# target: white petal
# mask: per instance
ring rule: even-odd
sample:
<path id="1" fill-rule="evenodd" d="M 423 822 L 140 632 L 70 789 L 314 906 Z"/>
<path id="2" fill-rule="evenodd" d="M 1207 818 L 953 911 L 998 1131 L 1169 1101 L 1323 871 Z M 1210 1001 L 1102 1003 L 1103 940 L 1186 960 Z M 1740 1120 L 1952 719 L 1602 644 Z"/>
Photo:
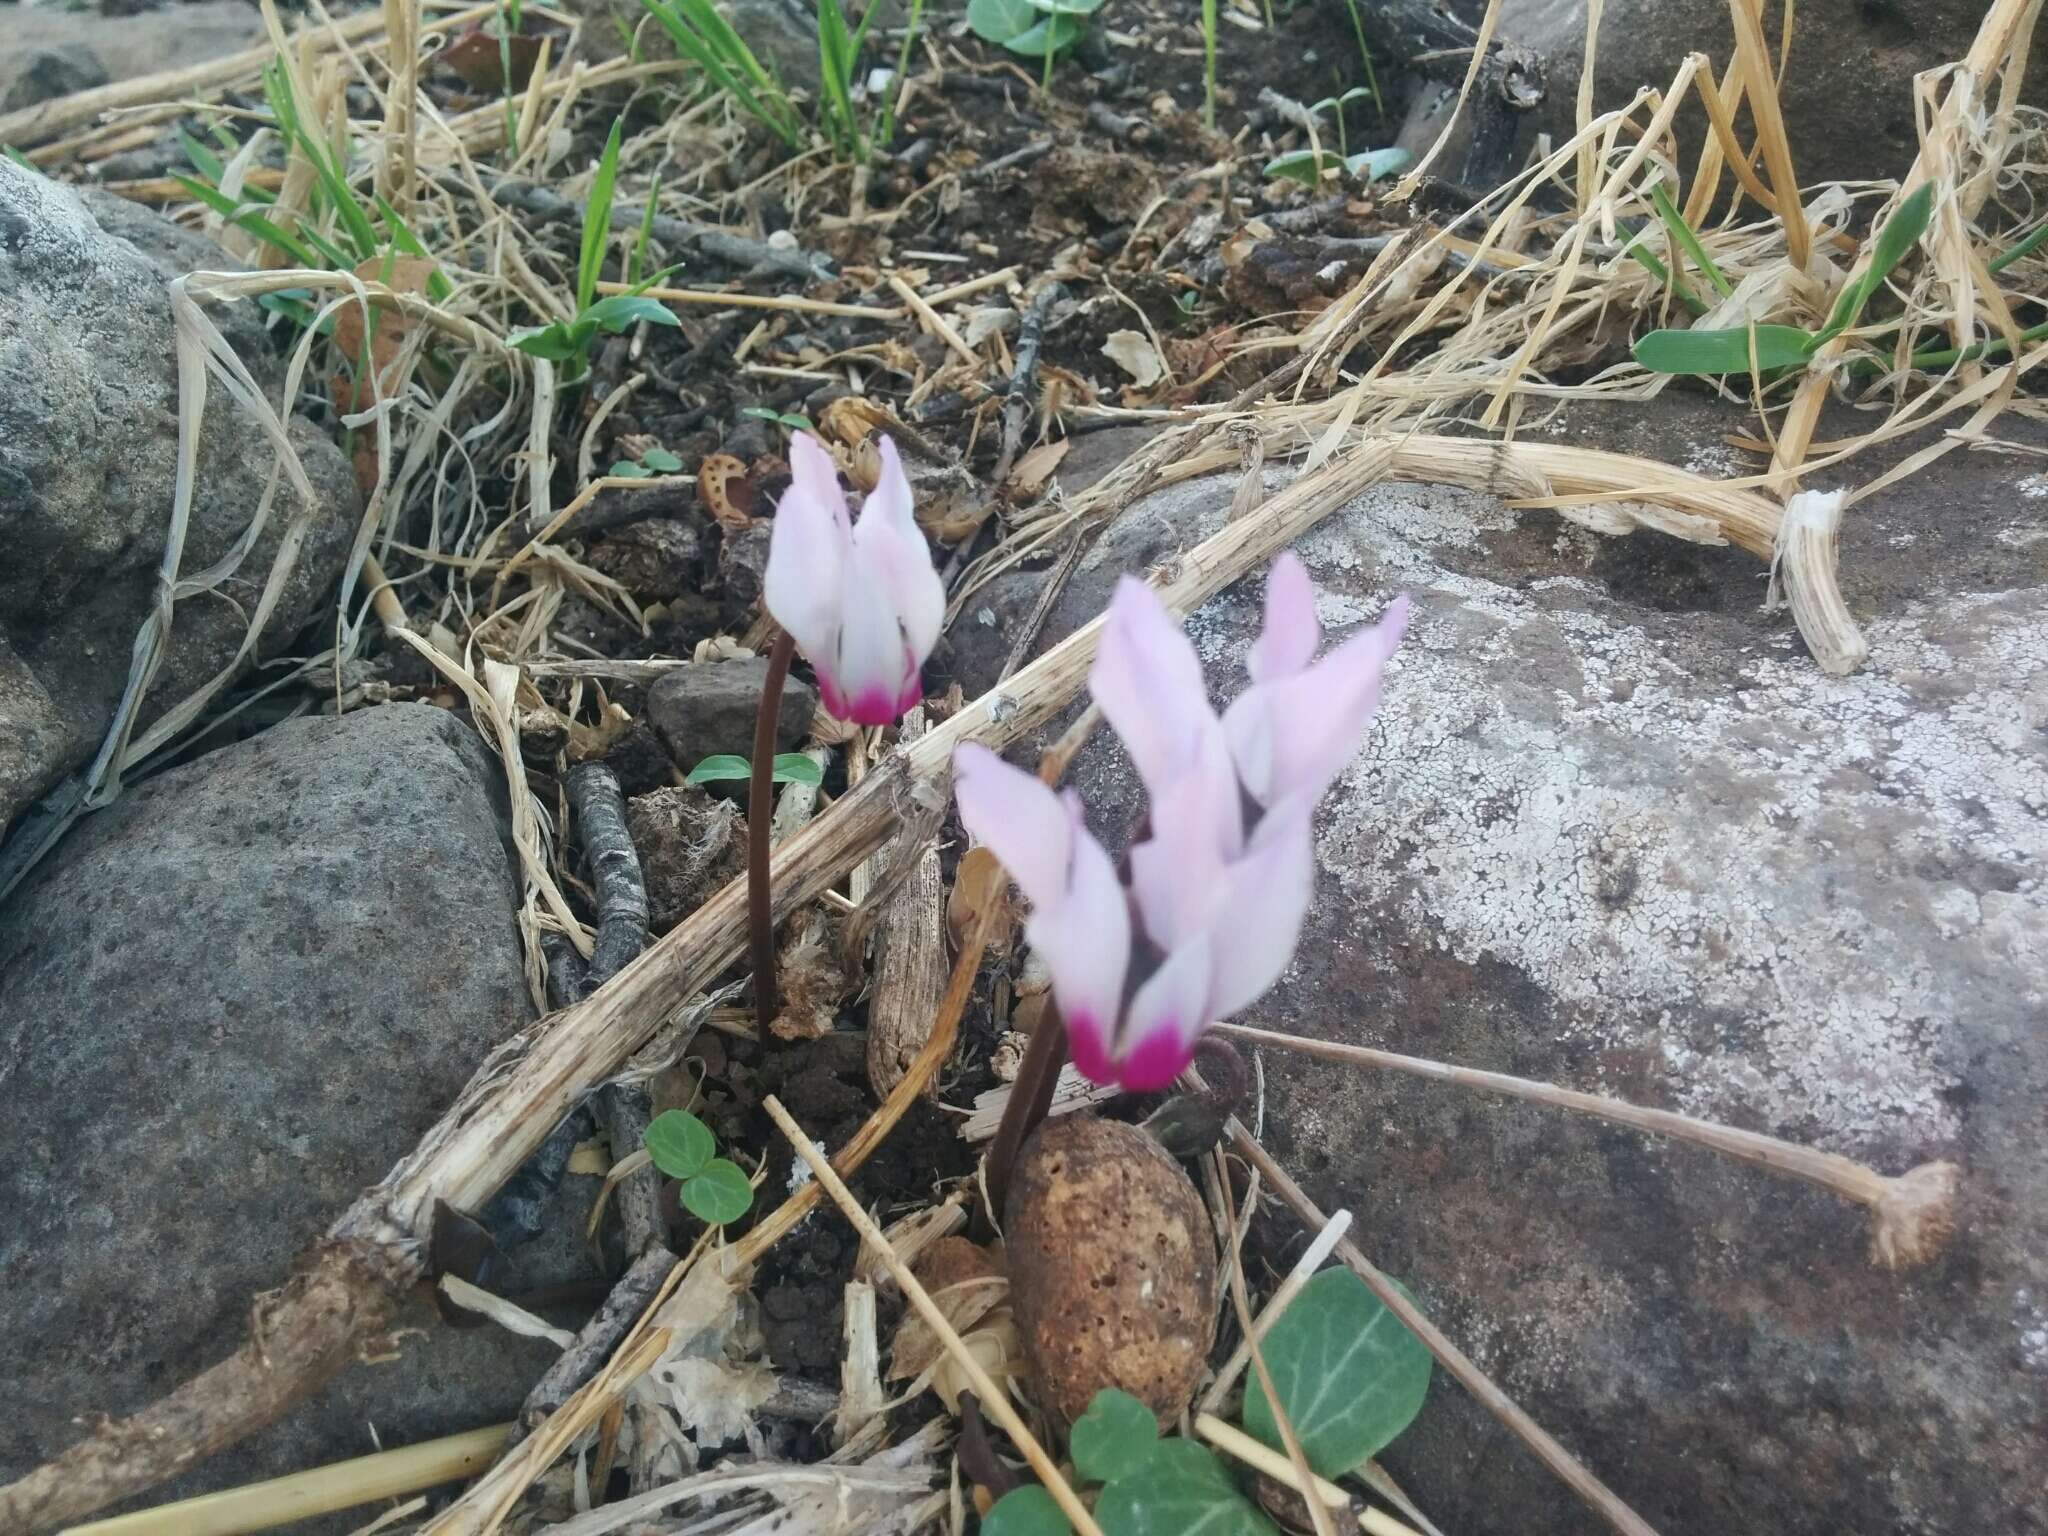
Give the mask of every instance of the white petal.
<path id="1" fill-rule="evenodd" d="M 1063 901 L 1036 907 L 1025 928 L 1031 946 L 1043 956 L 1051 974 L 1054 996 L 1072 1034 L 1077 1065 L 1084 1065 L 1082 1037 L 1106 1044 L 1114 1032 L 1130 957 L 1131 935 L 1127 902 L 1109 855 L 1083 827 L 1073 827 L 1067 886 Z"/>
<path id="2" fill-rule="evenodd" d="M 1155 793 L 1199 756 L 1204 738 L 1219 731 L 1194 648 L 1148 585 L 1127 576 L 1118 583 L 1089 681 L 1092 694 L 1129 752 L 1144 783 Z"/>
<path id="3" fill-rule="evenodd" d="M 1297 673 L 1310 664 L 1320 640 L 1320 627 L 1315 614 L 1313 585 L 1306 568 L 1290 550 L 1277 558 L 1268 575 L 1262 632 L 1248 657 L 1248 670 L 1253 682 L 1266 682 Z"/>
<path id="4" fill-rule="evenodd" d="M 1269 813 L 1256 828 L 1244 858 L 1226 872 L 1224 899 L 1219 903 L 1209 932 L 1213 966 L 1209 1002 L 1216 1018 L 1226 1017 L 1257 999 L 1284 974 L 1293 956 L 1313 891 L 1314 859 L 1309 817 L 1312 800 L 1293 800 Z"/>
<path id="5" fill-rule="evenodd" d="M 955 793 L 962 821 L 971 834 L 994 853 L 1034 908 L 1061 903 L 1066 896 L 1074 820 L 1069 807 L 1035 775 L 1010 764 L 983 746 L 966 742 L 954 753 Z"/>
<path id="6" fill-rule="evenodd" d="M 794 481 L 779 501 L 772 525 L 769 556 L 764 574 L 763 601 L 769 613 L 793 638 L 815 666 L 832 667 L 837 648 L 843 575 L 850 553 L 850 526 L 843 497 L 828 453 L 807 434 L 799 433 L 792 439 L 791 458 Z"/>
<path id="7" fill-rule="evenodd" d="M 911 666 L 894 609 L 872 579 L 866 560 L 857 558 L 848 561 L 842 573 L 841 626 L 831 680 L 843 700 L 846 718 L 863 725 L 887 724 L 897 719 Z"/>
<path id="8" fill-rule="evenodd" d="M 852 539 L 856 554 L 895 611 L 915 665 L 921 667 L 935 645 L 943 626 L 946 601 L 943 583 L 932 563 L 929 546 L 913 515 L 910 488 L 892 442 L 884 436 L 881 445 L 882 471 L 875 491 L 867 497 Z"/>

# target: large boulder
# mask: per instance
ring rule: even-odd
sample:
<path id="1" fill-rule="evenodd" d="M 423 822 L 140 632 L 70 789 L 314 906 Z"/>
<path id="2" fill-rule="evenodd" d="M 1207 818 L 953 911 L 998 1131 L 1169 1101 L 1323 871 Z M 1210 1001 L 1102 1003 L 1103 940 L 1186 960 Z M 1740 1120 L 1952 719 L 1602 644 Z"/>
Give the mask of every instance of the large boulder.
<path id="1" fill-rule="evenodd" d="M 1268 1055 L 1271 1143 L 1328 1209 L 1352 1209 L 1361 1242 L 1493 1376 L 1667 1536 L 1706 1536 L 1759 1516 L 1786 1534 L 2048 1530 L 2039 1476 L 2048 1423 L 2048 1034 L 2048 502 L 2009 458 L 1955 452 L 1851 510 L 1842 538 L 1842 587 L 1873 648 L 1856 676 L 1823 675 L 1782 613 L 1762 611 L 1767 570 L 1750 555 L 1639 534 L 1616 541 L 1464 491 L 1388 484 L 1360 497 L 1302 540 L 1326 628 L 1342 634 L 1408 590 L 1417 609 L 1366 748 L 1322 806 L 1317 895 L 1292 971 L 1243 1020 L 1606 1092 L 1808 1142 L 1896 1173 L 1937 1158 L 1963 1165 L 1958 1231 L 1935 1263 L 1907 1272 L 1874 1269 L 1859 1207 L 1697 1149 L 1443 1085 Z M 1417 1423 L 1384 1459 L 1443 1529 L 1562 1536 L 1599 1522 L 1441 1374 Z M 1109 527 L 1053 612 L 1047 643 L 1099 612 L 1116 574 L 1165 559 L 1223 525 L 1232 485 L 1214 480 L 1155 493 Z M 1572 408 L 1554 435 L 1728 475 L 1744 468 L 1721 440 L 1739 418 L 1711 402 L 1677 393 L 1644 406 Z M 1237 691 L 1263 588 L 1254 578 L 1202 606 L 1189 623 L 1220 697 Z M 1094 827 L 1114 838 L 1138 812 L 1129 762 L 1105 732 L 1074 766 Z M 1916 443 L 1855 464 L 1859 482 Z"/>
<path id="2" fill-rule="evenodd" d="M 1859 0 L 1810 0 L 1793 8 L 1793 37 L 1779 92 L 1797 174 L 1802 183 L 1901 176 L 1916 152 L 1913 79 L 1916 74 L 1964 58 L 1987 12 L 1986 0 L 1914 0 L 1910 5 Z M 1605 0 L 1593 69 L 1595 111 L 1624 106 L 1641 86 L 1667 88 L 1689 52 L 1705 52 L 1723 77 L 1734 54 L 1729 7 L 1711 0 Z M 1545 62 L 1549 91 L 1534 120 L 1560 138 L 1575 131 L 1578 84 L 1585 71 L 1587 0 L 1503 0 L 1497 33 L 1534 50 Z M 1685 143 L 1697 147 L 1707 124 L 1695 101 L 1681 119 Z M 1765 28 L 1775 57 L 1780 35 L 1778 9 L 1773 7 Z M 2037 72 L 2026 97 L 2038 105 L 2047 99 Z M 1484 4 L 1471 0 L 1458 7 L 1475 16 Z"/>
<path id="3" fill-rule="evenodd" d="M 78 192 L 0 160 L 0 551 L 0 824 L 0 832 L 28 804 L 98 750 L 129 675 L 133 641 L 151 606 L 169 525 L 176 460 L 178 389 L 167 282 L 193 269 L 233 269 L 233 261 L 208 242 L 103 192 Z M 339 575 L 361 506 L 353 470 L 325 435 L 295 418 L 291 436 L 316 496 L 310 507 L 284 485 L 265 530 L 219 595 L 181 600 L 161 669 L 143 706 L 144 724 L 229 664 L 286 528 L 302 518 L 307 534 L 257 652 L 274 655 L 310 620 Z M 225 557 L 246 528 L 269 477 L 271 458 L 256 424 L 216 386 L 209 392 L 181 572 L 195 574 Z M 274 402 L 283 376 L 252 305 L 213 310 L 217 324 Z"/>
<path id="4" fill-rule="evenodd" d="M 514 914 L 518 895 L 497 766 L 466 722 L 431 706 L 404 704 L 284 724 L 143 783 L 75 829 L 0 910 L 0 1287 L 9 1297 L 0 1368 L 16 1399 L 0 1431 L 0 1484 L 74 1442 L 78 1415 L 132 1412 L 233 1350 L 244 1336 L 252 1297 L 281 1283 L 294 1256 L 417 1141 L 495 1045 L 533 1016 Z M 394 1362 L 354 1370 L 282 1421 L 151 1499 L 277 1475 L 418 1438 L 505 1421 L 553 1357 L 552 1347 L 493 1329 L 448 1330 L 420 1303 L 398 1318 Z M 563 1215 L 554 1242 L 517 1250 L 502 1290 L 591 1278 L 573 1220 Z"/>

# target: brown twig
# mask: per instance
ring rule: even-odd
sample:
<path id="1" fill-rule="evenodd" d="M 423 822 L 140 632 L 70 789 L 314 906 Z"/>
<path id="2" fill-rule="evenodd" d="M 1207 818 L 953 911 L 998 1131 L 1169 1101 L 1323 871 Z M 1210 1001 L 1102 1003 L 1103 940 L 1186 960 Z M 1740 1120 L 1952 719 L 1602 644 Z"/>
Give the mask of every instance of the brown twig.
<path id="1" fill-rule="evenodd" d="M 677 1260 L 667 1249 L 649 1248 L 638 1256 L 615 1285 L 600 1308 L 580 1330 L 574 1343 L 558 1357 L 529 1392 L 520 1410 L 517 1423 L 525 1430 L 531 1430 L 553 1413 L 598 1372 L 665 1283 Z"/>
<path id="2" fill-rule="evenodd" d="M 1810 1183 L 1868 1208 L 1872 1214 L 1871 1261 L 1885 1268 L 1909 1267 L 1932 1260 L 1954 1228 L 1953 1207 L 1960 1170 L 1951 1162 L 1926 1163 L 1896 1177 L 1885 1176 L 1851 1159 L 1766 1135 L 1542 1082 L 1378 1050 L 1234 1025 L 1217 1025 L 1216 1031 L 1236 1039 L 1351 1065 L 1388 1069 L 1570 1110 L 1686 1142 Z"/>
<path id="3" fill-rule="evenodd" d="M 1035 405 L 1035 380 L 1046 327 L 1053 308 L 1067 296 L 1063 284 L 1048 281 L 1034 297 L 1021 322 L 1013 356 L 1014 362 L 1003 409 L 1003 445 L 990 483 L 1000 488 L 1005 482 L 1018 455 Z"/>
<path id="4" fill-rule="evenodd" d="M 1003 1221 L 1011 1173 L 1024 1141 L 1047 1117 L 1061 1068 L 1067 1059 L 1065 1028 L 1056 1003 L 1048 1001 L 1032 1034 L 1004 1109 L 1004 1114 L 986 1156 L 985 1176 L 989 1203 L 987 1210 L 977 1213 L 976 1228 L 984 1240 L 993 1236 Z"/>
<path id="5" fill-rule="evenodd" d="M 780 630 L 771 650 L 760 697 L 750 770 L 748 812 L 748 910 L 757 1024 L 764 1047 L 772 1043 L 771 1025 L 778 1012 L 771 872 L 772 769 L 781 696 L 795 650 L 794 637 Z"/>

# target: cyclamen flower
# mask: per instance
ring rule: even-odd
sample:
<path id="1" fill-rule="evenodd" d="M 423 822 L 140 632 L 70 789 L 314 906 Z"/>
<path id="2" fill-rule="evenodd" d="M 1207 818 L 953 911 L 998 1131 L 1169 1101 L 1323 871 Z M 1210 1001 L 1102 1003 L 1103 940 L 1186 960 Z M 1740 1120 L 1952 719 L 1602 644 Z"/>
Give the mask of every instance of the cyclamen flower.
<path id="1" fill-rule="evenodd" d="M 1138 1092 L 1162 1090 L 1185 1068 L 1206 1025 L 1248 1005 L 1280 978 L 1297 943 L 1314 883 L 1310 814 L 1355 749 L 1378 702 L 1381 671 L 1406 626 L 1407 601 L 1398 598 L 1381 621 L 1314 662 L 1320 637 L 1307 570 L 1285 554 L 1269 576 L 1264 630 L 1249 659 L 1253 683 L 1220 720 L 1211 707 L 1195 650 L 1149 587 L 1126 577 L 1116 592 L 1090 679 L 1091 692 L 1127 748 L 1150 797 L 1149 836 L 1130 850 L 1128 888 L 1085 825 L 1078 794 L 1057 795 L 1035 777 L 970 743 L 955 754 L 956 791 L 964 823 L 1000 858 L 1032 906 L 1026 938 L 1047 963 L 1077 1069 L 1090 1080 Z M 1259 813 L 1246 827 L 1247 798 Z"/>
<path id="2" fill-rule="evenodd" d="M 862 725 L 888 725 L 922 698 L 921 670 L 943 626 L 945 595 L 923 535 L 914 520 L 911 491 L 892 440 L 880 439 L 881 472 L 875 490 L 865 498 L 857 525 L 850 518 L 833 458 L 815 437 L 799 431 L 791 440 L 792 485 L 777 504 L 762 595 L 769 614 L 791 635 L 816 672 L 823 702 L 832 715 Z"/>

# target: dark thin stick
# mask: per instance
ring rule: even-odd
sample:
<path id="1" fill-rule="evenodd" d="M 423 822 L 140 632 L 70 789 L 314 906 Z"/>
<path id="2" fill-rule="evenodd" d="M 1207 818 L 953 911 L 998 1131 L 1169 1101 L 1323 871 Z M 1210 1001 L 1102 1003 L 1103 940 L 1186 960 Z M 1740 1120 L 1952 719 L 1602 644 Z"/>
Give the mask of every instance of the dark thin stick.
<path id="1" fill-rule="evenodd" d="M 518 1423 L 530 1432 L 560 1407 L 603 1365 L 629 1329 L 650 1304 L 676 1262 L 674 1255 L 657 1247 L 641 1254 L 615 1285 L 600 1308 L 580 1330 L 574 1343 L 553 1363 L 528 1394 L 518 1414 Z"/>
<path id="2" fill-rule="evenodd" d="M 649 905 L 643 872 L 627 823 L 624 798 L 614 771 L 603 761 L 589 761 L 570 767 L 565 784 L 576 818 L 595 893 L 599 927 L 580 996 L 587 996 L 640 954 L 648 939 Z"/>
<path id="3" fill-rule="evenodd" d="M 1004 429 L 1002 451 L 990 483 L 1001 488 L 1017 457 L 1036 402 L 1035 378 L 1047 323 L 1053 307 L 1067 296 L 1063 284 L 1050 281 L 1037 292 L 1021 323 L 1003 411 Z"/>
<path id="4" fill-rule="evenodd" d="M 1032 1033 L 986 1161 L 985 1176 L 990 1206 L 977 1222 L 978 1229 L 986 1222 L 986 1235 L 991 1236 L 1005 1209 L 1011 1175 L 1021 1145 L 1048 1115 L 1061 1069 L 1067 1057 L 1065 1028 L 1056 1004 L 1049 1001 Z"/>
<path id="5" fill-rule="evenodd" d="M 795 639 L 785 631 L 778 631 L 760 696 L 751 765 L 748 810 L 749 855 L 747 868 L 751 948 L 758 1033 L 765 1047 L 773 1048 L 770 1025 L 779 1012 L 770 877 L 770 826 L 772 818 L 772 767 L 781 694 L 795 652 Z"/>

